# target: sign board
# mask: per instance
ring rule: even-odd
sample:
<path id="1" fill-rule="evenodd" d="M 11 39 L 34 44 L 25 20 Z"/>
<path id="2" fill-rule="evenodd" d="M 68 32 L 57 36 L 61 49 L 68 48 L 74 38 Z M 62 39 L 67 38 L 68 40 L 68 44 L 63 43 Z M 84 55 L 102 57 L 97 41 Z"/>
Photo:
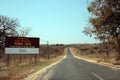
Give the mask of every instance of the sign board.
<path id="1" fill-rule="evenodd" d="M 5 54 L 39 54 L 39 38 L 25 37 L 6 37 L 5 40 Z"/>

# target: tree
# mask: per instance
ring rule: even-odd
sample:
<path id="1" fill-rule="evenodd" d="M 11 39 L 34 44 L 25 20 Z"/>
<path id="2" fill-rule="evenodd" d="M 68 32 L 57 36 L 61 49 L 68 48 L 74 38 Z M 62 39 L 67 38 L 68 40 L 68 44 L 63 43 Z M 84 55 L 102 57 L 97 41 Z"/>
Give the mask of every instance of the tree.
<path id="1" fill-rule="evenodd" d="M 12 19 L 8 17 L 1 15 L 0 16 L 0 47 L 4 47 L 4 41 L 6 36 L 17 36 L 18 34 L 16 30 L 17 27 L 19 27 L 19 23 L 17 19 Z"/>
<path id="2" fill-rule="evenodd" d="M 118 53 L 119 57 L 118 56 L 117 60 L 120 60 L 120 17 L 119 19 L 120 15 L 120 1 L 118 0 L 97 0 L 93 1 L 90 5 L 89 7 L 88 5 L 88 10 L 92 15 L 91 19 L 90 17 L 89 20 L 90 24 L 92 24 L 92 26 L 90 26 L 86 29 L 85 27 L 84 33 L 88 32 L 96 35 L 96 38 L 105 43 L 109 43 L 110 44 L 111 42 L 116 49 Z M 88 29 L 90 30 L 87 30 Z"/>
<path id="3" fill-rule="evenodd" d="M 20 34 L 18 36 L 24 37 L 28 35 L 30 33 L 31 29 L 30 27 L 25 27 L 27 28 L 23 28 L 19 29 L 18 33 Z"/>
<path id="4" fill-rule="evenodd" d="M 22 28 L 20 25 L 18 20 L 16 19 L 11 18 L 1 15 L 0 16 L 0 48 L 3 48 L 4 46 L 5 41 L 5 37 L 10 36 L 24 37 L 28 35 L 31 30 L 31 28 L 30 27 Z"/>

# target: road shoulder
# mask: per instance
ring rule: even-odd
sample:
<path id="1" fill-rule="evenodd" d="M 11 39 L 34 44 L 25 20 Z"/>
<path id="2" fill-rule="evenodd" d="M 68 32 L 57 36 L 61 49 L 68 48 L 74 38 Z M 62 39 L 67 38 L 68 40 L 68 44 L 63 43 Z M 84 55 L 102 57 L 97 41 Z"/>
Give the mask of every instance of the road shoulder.
<path id="1" fill-rule="evenodd" d="M 40 69 L 36 72 L 29 75 L 25 78 L 22 80 L 37 80 L 37 79 L 42 77 L 42 74 L 46 73 L 46 71 L 52 67 L 60 62 L 64 59 L 66 58 L 66 54 L 64 57 L 57 61 L 42 69 Z"/>
<path id="2" fill-rule="evenodd" d="M 103 62 L 98 62 L 98 61 L 86 58 L 85 58 L 78 56 L 75 55 L 73 50 L 70 48 L 71 52 L 75 58 L 76 57 L 78 59 L 80 59 L 90 62 L 98 64 L 102 66 L 105 66 L 115 70 L 120 70 L 120 65 L 115 65 L 111 63 Z"/>

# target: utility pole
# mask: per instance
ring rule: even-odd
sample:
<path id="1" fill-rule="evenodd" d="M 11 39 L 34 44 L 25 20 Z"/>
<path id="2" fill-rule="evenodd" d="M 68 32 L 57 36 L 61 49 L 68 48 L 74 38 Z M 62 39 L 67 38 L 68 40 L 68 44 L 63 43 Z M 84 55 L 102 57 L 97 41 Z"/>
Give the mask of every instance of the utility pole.
<path id="1" fill-rule="evenodd" d="M 47 49 L 48 53 L 47 51 L 48 55 L 48 61 L 50 58 L 49 47 L 49 41 L 47 41 Z"/>

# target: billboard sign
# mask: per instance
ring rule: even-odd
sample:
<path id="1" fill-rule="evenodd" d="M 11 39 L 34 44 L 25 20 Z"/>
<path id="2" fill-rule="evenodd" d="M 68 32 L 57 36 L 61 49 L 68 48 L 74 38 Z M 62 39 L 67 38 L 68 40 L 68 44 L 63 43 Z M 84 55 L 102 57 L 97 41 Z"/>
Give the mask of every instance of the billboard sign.
<path id="1" fill-rule="evenodd" d="M 39 54 L 39 38 L 27 37 L 6 37 L 5 40 L 5 54 Z"/>

